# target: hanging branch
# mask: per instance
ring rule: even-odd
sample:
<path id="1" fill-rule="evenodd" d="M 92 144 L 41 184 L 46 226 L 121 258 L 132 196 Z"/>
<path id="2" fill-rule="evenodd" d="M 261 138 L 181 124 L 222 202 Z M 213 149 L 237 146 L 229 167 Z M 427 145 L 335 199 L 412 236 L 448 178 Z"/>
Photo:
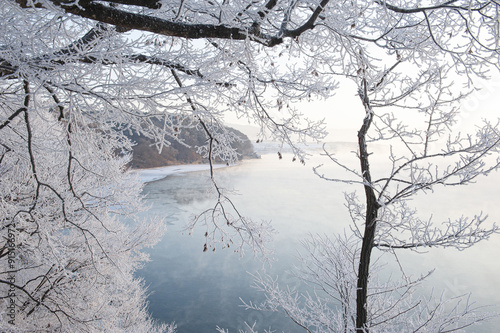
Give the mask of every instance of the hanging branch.
<path id="1" fill-rule="evenodd" d="M 258 249 L 262 254 L 266 254 L 267 251 L 264 245 L 265 238 L 270 233 L 269 226 L 262 223 L 259 225 L 243 216 L 231 199 L 227 197 L 216 181 L 214 173 L 213 157 L 214 144 L 219 144 L 219 142 L 212 133 L 203 119 L 198 114 L 196 117 L 200 123 L 208 138 L 208 157 L 210 169 L 210 175 L 211 181 L 217 194 L 217 201 L 214 207 L 199 214 L 189 225 L 187 229 L 192 230 L 202 217 L 209 215 L 211 220 L 211 224 L 215 227 L 209 234 L 208 229 L 205 235 L 206 239 L 210 235 L 215 241 L 217 231 L 221 236 L 221 241 L 226 243 L 222 247 L 228 247 L 234 243 L 231 236 L 216 222 L 220 212 L 225 224 L 235 230 L 239 237 L 241 242 L 239 249 L 243 254 L 243 245 L 247 243 L 254 249 Z M 185 93 L 185 98 L 195 113 L 197 110 L 195 102 Z M 173 68 L 171 72 L 180 88 L 184 85 Z M 229 204 L 230 210 L 236 214 L 236 217 L 232 217 L 225 204 Z M 208 250 L 208 241 L 204 245 L 204 252 Z"/>

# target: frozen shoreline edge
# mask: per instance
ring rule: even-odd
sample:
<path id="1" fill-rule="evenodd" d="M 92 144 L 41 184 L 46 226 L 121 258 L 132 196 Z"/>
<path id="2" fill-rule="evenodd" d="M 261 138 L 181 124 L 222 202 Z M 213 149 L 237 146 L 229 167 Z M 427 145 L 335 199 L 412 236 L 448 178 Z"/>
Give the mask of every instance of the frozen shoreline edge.
<path id="1" fill-rule="evenodd" d="M 159 180 L 163 179 L 171 175 L 191 172 L 202 171 L 206 171 L 210 170 L 210 164 L 187 164 L 185 165 L 175 165 L 160 167 L 144 169 L 133 169 L 129 171 L 129 174 L 136 175 L 141 183 L 148 183 Z M 214 169 L 222 168 L 228 166 L 225 164 L 213 164 Z"/>

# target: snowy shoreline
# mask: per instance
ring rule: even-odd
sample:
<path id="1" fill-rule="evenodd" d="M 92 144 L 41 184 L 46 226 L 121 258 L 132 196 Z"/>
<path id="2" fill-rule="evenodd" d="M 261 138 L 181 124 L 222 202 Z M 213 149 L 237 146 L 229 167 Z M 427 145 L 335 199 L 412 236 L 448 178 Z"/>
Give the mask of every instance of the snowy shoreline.
<path id="1" fill-rule="evenodd" d="M 129 172 L 132 174 L 137 175 L 139 180 L 143 183 L 147 183 L 163 179 L 170 175 L 190 172 L 201 171 L 205 171 L 210 170 L 210 164 L 193 164 L 191 165 L 174 165 L 154 168 L 144 169 L 134 169 Z M 216 169 L 228 166 L 224 164 L 213 164 L 213 168 Z"/>

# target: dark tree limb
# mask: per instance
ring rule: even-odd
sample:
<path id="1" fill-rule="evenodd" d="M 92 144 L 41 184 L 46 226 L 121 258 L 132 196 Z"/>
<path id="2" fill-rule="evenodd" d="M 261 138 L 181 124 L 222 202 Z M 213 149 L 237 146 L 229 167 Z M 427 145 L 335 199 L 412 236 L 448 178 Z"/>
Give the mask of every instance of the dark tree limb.
<path id="1" fill-rule="evenodd" d="M 277 0 L 270 0 L 266 3 L 265 8 L 263 11 L 259 11 L 258 14 L 261 19 L 264 19 L 267 15 L 271 9 L 272 9 L 276 6 L 277 2 Z"/>
<path id="2" fill-rule="evenodd" d="M 53 4 L 68 13 L 100 22 L 110 24 L 125 30 L 137 30 L 146 31 L 162 35 L 192 39 L 213 38 L 239 40 L 249 39 L 270 47 L 283 43 L 284 38 L 295 38 L 307 31 L 313 29 L 319 16 L 330 0 L 323 0 L 313 12 L 308 20 L 301 26 L 293 30 L 285 29 L 279 31 L 278 35 L 271 35 L 263 33 L 253 25 L 246 27 L 236 27 L 220 24 L 191 24 L 158 18 L 153 16 L 130 12 L 98 2 L 90 0 L 80 1 L 76 4 L 72 1 L 50 0 Z M 262 20 L 276 5 L 276 0 L 271 0 L 266 3 L 264 10 L 258 13 Z M 140 6 L 140 0 L 116 0 L 111 3 L 124 3 Z M 31 7 L 26 0 L 15 0 L 23 8 Z M 145 7 L 153 6 L 154 1 L 146 1 Z M 43 7 L 40 3 L 34 7 Z"/>
<path id="3" fill-rule="evenodd" d="M 77 5 L 67 2 L 52 0 L 54 4 L 69 13 L 82 17 L 128 29 L 132 29 L 152 32 L 168 36 L 182 37 L 191 39 L 208 38 L 218 38 L 243 40 L 247 38 L 247 32 L 239 28 L 224 25 L 204 24 L 188 24 L 166 20 L 147 15 L 129 12 L 116 8 L 107 6 L 93 1 L 81 2 Z"/>
<path id="4" fill-rule="evenodd" d="M 18 109 L 13 113 L 1 124 L 0 125 L 0 130 L 2 129 L 6 126 L 14 119 L 20 114 L 25 111 L 26 111 L 26 107 L 22 107 Z"/>
<path id="5" fill-rule="evenodd" d="M 119 4 L 130 5 L 141 7 L 144 7 L 152 9 L 157 9 L 161 8 L 161 2 L 158 0 L 108 0 L 109 3 Z"/>

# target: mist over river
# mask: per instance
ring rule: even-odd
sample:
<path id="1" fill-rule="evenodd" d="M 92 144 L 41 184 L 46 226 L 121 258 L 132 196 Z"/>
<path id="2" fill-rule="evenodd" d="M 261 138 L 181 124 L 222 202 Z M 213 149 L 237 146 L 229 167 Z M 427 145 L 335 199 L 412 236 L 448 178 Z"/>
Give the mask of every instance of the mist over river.
<path id="1" fill-rule="evenodd" d="M 270 220 L 276 231 L 273 241 L 268 245 L 274 252 L 274 261 L 271 266 L 265 264 L 247 248 L 243 258 L 231 248 L 203 252 L 205 228 L 200 227 L 190 235 L 182 229 L 194 216 L 215 203 L 208 171 L 175 174 L 147 184 L 144 189 L 146 201 L 153 206 L 148 213 L 164 217 L 167 224 L 167 232 L 162 241 L 149 251 L 152 259 L 136 274 L 144 279 L 149 291 L 149 309 L 154 319 L 168 323 L 175 322 L 180 333 L 215 332 L 217 326 L 235 332 L 245 328 L 244 323 L 254 324 L 259 333 L 271 328 L 279 332 L 304 332 L 301 328 L 280 314 L 245 310 L 240 299 L 259 303 L 265 296 L 252 287 L 252 274 L 269 274 L 277 278 L 281 286 L 288 285 L 299 290 L 310 290 L 289 272 L 298 262 L 295 257 L 302 248 L 301 241 L 310 234 L 331 235 L 350 231 L 350 217 L 345 207 L 344 192 L 356 191 L 362 196 L 361 185 L 329 182 L 313 174 L 312 167 L 325 164 L 320 170 L 327 176 L 344 177 L 348 173 L 333 166 L 325 156 L 321 156 L 319 147 L 309 149 L 312 155 L 305 165 L 292 161 L 292 155 L 284 153 L 281 160 L 271 146 L 264 150 L 261 159 L 247 160 L 236 166 L 214 170 L 220 187 L 238 191 L 230 196 L 242 214 L 254 220 Z M 450 298 L 471 292 L 473 301 L 480 305 L 496 305 L 490 311 L 500 311 L 500 235 L 495 235 L 490 240 L 463 251 L 452 249 L 432 249 L 424 253 L 400 252 L 399 258 L 407 273 L 417 277 L 435 268 L 434 272 L 422 285 L 420 291 L 423 295 Z M 435 192 L 419 196 L 412 202 L 424 219 L 432 215 L 435 222 L 483 212 L 489 214 L 489 220 L 500 222 L 500 175 L 496 173 L 479 180 L 476 184 L 459 188 L 437 188 Z M 328 150 L 335 153 L 337 157 L 356 168 L 358 164 L 352 151 L 356 147 L 347 143 L 328 144 Z M 388 164 L 384 154 L 377 155 L 377 149 L 370 149 L 374 152 L 372 164 L 375 176 L 382 176 Z M 500 320 L 495 320 L 470 328 L 467 332 L 495 332 L 500 325 Z M 386 254 L 382 259 L 390 262 L 383 271 L 383 275 L 399 277 L 391 256 Z"/>

